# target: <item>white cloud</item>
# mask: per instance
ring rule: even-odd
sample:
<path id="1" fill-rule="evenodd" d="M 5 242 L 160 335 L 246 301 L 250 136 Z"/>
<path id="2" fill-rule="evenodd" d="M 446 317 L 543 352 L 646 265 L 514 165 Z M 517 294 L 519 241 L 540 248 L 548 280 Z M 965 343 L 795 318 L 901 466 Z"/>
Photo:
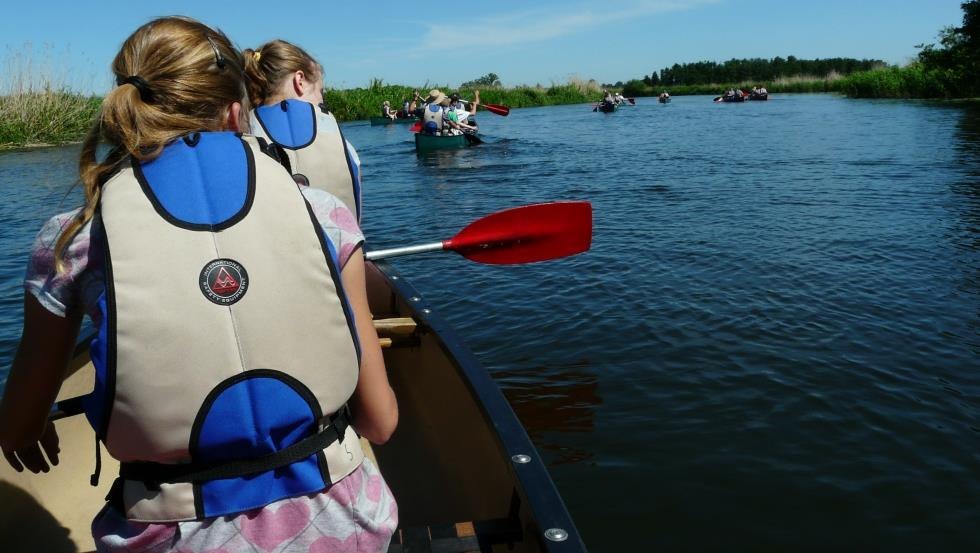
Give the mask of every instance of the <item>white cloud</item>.
<path id="1" fill-rule="evenodd" d="M 421 52 L 452 48 L 456 50 L 467 47 L 507 46 L 548 40 L 619 21 L 691 9 L 713 3 L 719 0 L 665 0 L 637 3 L 607 3 L 601 13 L 595 13 L 594 8 L 583 5 L 569 7 L 541 9 L 514 14 L 488 17 L 476 20 L 469 20 L 460 25 L 431 24 L 416 51 Z"/>

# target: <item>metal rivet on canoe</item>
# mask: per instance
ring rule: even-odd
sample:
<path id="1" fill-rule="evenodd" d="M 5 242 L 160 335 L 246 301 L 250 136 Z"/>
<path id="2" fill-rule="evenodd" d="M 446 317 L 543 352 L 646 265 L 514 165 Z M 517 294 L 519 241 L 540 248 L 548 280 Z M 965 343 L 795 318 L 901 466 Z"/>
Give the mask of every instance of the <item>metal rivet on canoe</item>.
<path id="1" fill-rule="evenodd" d="M 519 464 L 525 464 L 531 462 L 531 457 L 527 455 L 523 454 L 518 454 L 513 456 L 512 457 L 512 461 Z"/>
<path id="2" fill-rule="evenodd" d="M 393 280 L 397 280 L 400 278 L 397 276 L 391 276 L 391 279 Z"/>
<path id="3" fill-rule="evenodd" d="M 410 298 L 410 301 L 415 302 L 417 302 L 421 300 L 421 298 L 417 296 L 414 296 Z"/>
<path id="4" fill-rule="evenodd" d="M 551 528 L 543 532 L 546 538 L 551 541 L 557 542 L 561 542 L 567 540 L 569 534 L 564 529 L 558 528 Z"/>
<path id="5" fill-rule="evenodd" d="M 430 314 L 431 313 L 431 309 L 425 308 L 421 310 L 423 311 L 422 312 L 426 314 Z"/>

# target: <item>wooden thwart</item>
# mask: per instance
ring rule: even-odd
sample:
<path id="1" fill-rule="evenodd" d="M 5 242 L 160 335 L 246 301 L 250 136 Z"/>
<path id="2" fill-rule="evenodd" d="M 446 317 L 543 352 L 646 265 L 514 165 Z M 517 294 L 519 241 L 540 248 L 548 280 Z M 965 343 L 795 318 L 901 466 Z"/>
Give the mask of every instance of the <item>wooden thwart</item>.
<path id="1" fill-rule="evenodd" d="M 379 337 L 399 337 L 410 336 L 417 330 L 417 322 L 412 317 L 400 317 L 396 318 L 378 319 L 374 320 L 374 325 Z"/>
<path id="2" fill-rule="evenodd" d="M 416 321 L 410 317 L 396 317 L 394 318 L 377 319 L 373 320 L 375 329 L 379 337 L 379 341 L 382 348 L 386 349 L 401 345 L 413 345 L 417 342 L 413 338 L 418 328 Z"/>
<path id="3" fill-rule="evenodd" d="M 519 543 L 523 538 L 523 533 L 518 520 L 508 518 L 483 521 L 404 528 L 400 527 L 392 538 L 388 553 L 482 553 L 491 551 L 491 545 Z"/>

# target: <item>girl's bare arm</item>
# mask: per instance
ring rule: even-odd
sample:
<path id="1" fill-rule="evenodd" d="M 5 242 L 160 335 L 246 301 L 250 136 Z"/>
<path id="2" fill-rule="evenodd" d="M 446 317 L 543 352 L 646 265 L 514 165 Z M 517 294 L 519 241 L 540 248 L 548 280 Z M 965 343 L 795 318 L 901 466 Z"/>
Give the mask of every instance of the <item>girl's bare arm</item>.
<path id="1" fill-rule="evenodd" d="M 351 256 L 342 270 L 341 278 L 352 309 L 361 349 L 361 368 L 357 386 L 351 401 L 351 406 L 354 417 L 354 424 L 360 434 L 375 444 L 384 444 L 394 431 L 398 421 L 398 410 L 395 395 L 389 384 L 378 337 L 374 328 L 366 291 L 364 258 L 361 250 L 357 249 Z"/>
<path id="2" fill-rule="evenodd" d="M 0 447 L 8 461 L 18 471 L 26 468 L 33 472 L 48 472 L 48 463 L 41 454 L 42 447 L 53 465 L 57 463 L 57 436 L 52 425 L 47 422 L 48 414 L 61 386 L 66 368 L 73 352 L 82 317 L 79 311 L 71 311 L 64 317 L 59 317 L 41 306 L 34 296 L 25 293 L 23 332 L 0 405 Z"/>

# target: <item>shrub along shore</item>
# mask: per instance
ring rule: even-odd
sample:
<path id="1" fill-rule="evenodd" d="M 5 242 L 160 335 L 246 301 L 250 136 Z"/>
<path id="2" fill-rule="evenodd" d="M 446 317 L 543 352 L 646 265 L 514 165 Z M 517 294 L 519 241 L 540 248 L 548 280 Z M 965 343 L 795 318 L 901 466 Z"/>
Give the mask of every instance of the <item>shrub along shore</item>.
<path id="1" fill-rule="evenodd" d="M 24 91 L 0 96 L 0 150 L 36 146 L 65 144 L 80 141 L 91 126 L 101 104 L 101 97 L 81 95 L 70 91 L 45 89 L 41 91 Z M 439 88 L 444 91 L 457 90 L 442 86 L 425 85 L 417 88 L 406 86 L 385 84 L 378 79 L 365 88 L 343 89 L 325 89 L 324 96 L 326 105 L 340 121 L 364 120 L 380 114 L 381 103 L 386 100 L 398 109 L 404 99 L 411 99 L 416 89 L 424 96 L 432 88 Z M 508 105 L 512 108 L 595 102 L 599 97 L 601 89 L 595 81 L 570 80 L 567 84 L 547 86 L 523 86 L 508 88 L 497 86 L 480 89 L 482 102 Z M 473 89 L 460 89 L 463 99 L 473 99 Z"/>

